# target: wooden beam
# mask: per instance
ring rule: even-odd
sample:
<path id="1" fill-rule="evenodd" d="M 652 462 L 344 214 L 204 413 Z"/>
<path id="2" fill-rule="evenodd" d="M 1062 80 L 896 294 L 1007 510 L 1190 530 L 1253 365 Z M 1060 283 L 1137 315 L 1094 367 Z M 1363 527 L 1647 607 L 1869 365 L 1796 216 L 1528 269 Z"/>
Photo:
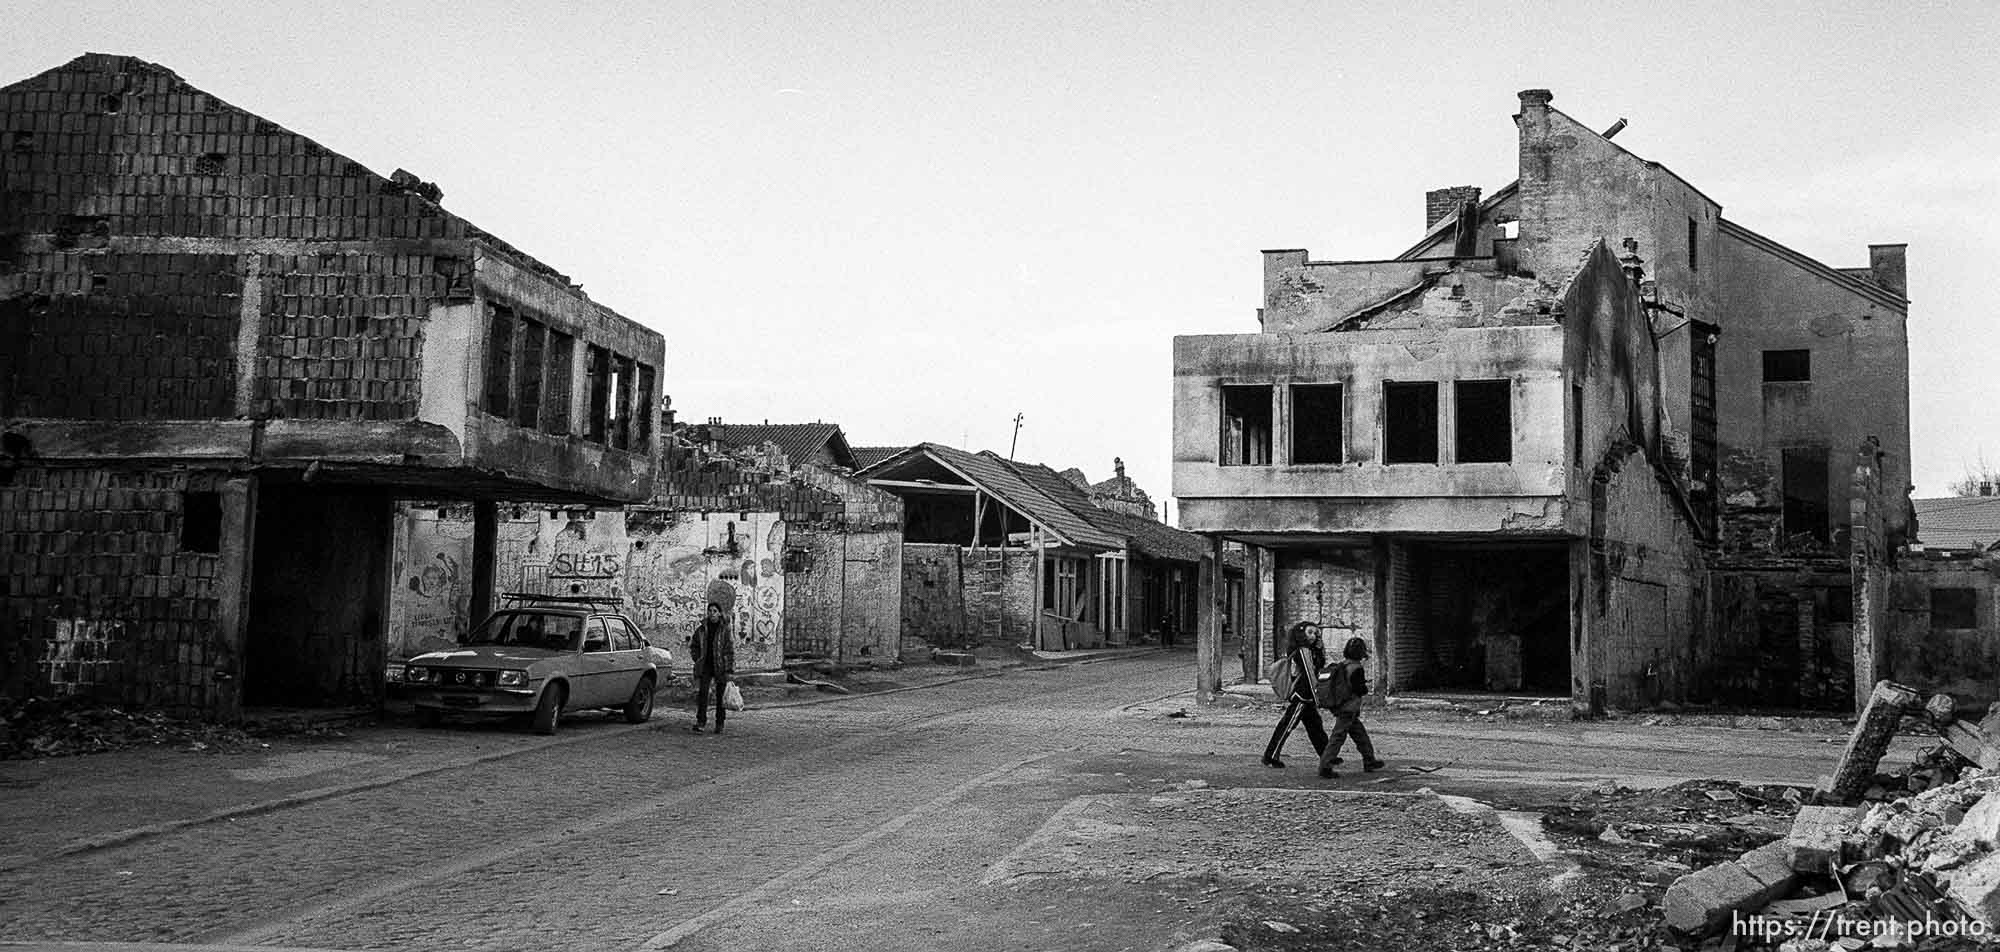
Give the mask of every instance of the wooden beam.
<path id="1" fill-rule="evenodd" d="M 974 494 L 978 492 L 977 487 L 967 485 L 930 483 L 930 482 L 883 479 L 871 479 L 867 481 L 869 485 L 887 489 L 897 489 L 919 493 L 962 494 Z"/>

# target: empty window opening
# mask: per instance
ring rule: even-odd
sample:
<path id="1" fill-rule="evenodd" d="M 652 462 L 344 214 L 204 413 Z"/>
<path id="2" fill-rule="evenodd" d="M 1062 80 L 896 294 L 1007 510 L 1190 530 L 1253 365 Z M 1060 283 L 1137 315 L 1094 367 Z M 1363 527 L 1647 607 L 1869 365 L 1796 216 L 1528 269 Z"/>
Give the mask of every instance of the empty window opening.
<path id="1" fill-rule="evenodd" d="M 1977 590 L 1970 588 L 1933 588 L 1930 593 L 1931 601 L 1931 629 L 1974 629 L 1979 627 L 1977 615 Z"/>
<path id="2" fill-rule="evenodd" d="M 546 361 L 547 369 L 544 397 L 543 430 L 554 435 L 567 435 L 571 432 L 574 365 L 574 340 L 570 335 L 551 329 L 548 334 Z"/>
<path id="3" fill-rule="evenodd" d="M 636 391 L 634 412 L 636 432 L 634 451 L 645 452 L 651 449 L 652 432 L 655 409 L 655 371 L 651 366 L 641 363 L 636 365 Z"/>
<path id="4" fill-rule="evenodd" d="M 1385 414 L 1384 461 L 1389 464 L 1408 463 L 1436 463 L 1438 458 L 1438 388 L 1436 382 L 1389 382 L 1384 385 Z"/>
<path id="5" fill-rule="evenodd" d="M 1783 529 L 1787 536 L 1809 535 L 1816 542 L 1825 544 L 1829 539 L 1828 470 L 1828 452 L 1823 448 L 1782 450 Z"/>
<path id="6" fill-rule="evenodd" d="M 222 510 L 220 494 L 215 492 L 188 492 L 183 494 L 183 504 L 180 543 L 180 551 L 195 553 L 220 553 Z"/>
<path id="7" fill-rule="evenodd" d="M 1763 352 L 1763 381 L 1767 383 L 1780 382 L 1802 382 L 1811 380 L 1811 350 L 1800 349 L 1796 350 L 1767 350 Z"/>
<path id="8" fill-rule="evenodd" d="M 1573 384 L 1571 390 L 1571 435 L 1572 465 L 1581 467 L 1583 454 L 1584 420 L 1584 391 L 1581 384 Z"/>
<path id="9" fill-rule="evenodd" d="M 220 175 L 224 173 L 226 166 L 227 154 L 219 152 L 212 152 L 203 154 L 197 158 L 194 167 L 195 174 L 202 175 Z"/>
<path id="10" fill-rule="evenodd" d="M 520 353 L 517 365 L 518 377 L 515 389 L 515 421 L 519 426 L 531 429 L 538 428 L 542 411 L 542 383 L 545 370 L 545 351 L 546 329 L 542 324 L 531 320 L 523 320 Z"/>
<path id="11" fill-rule="evenodd" d="M 604 443 L 607 437 L 610 410 L 611 358 L 609 351 L 593 345 L 587 345 L 586 369 L 588 378 L 588 412 L 585 438 L 593 442 Z"/>
<path id="12" fill-rule="evenodd" d="M 1510 220 L 1500 223 L 1500 237 L 1507 240 L 1519 239 L 1519 220 Z"/>
<path id="13" fill-rule="evenodd" d="M 1688 266 L 1691 271 L 1698 270 L 1699 265 L 1697 221 L 1691 217 L 1687 221 L 1687 254 Z"/>
<path id="14" fill-rule="evenodd" d="M 1220 458 L 1221 465 L 1270 465 L 1272 450 L 1272 409 L 1273 387 L 1268 385 L 1226 385 L 1222 388 L 1222 444 Z"/>
<path id="15" fill-rule="evenodd" d="M 489 313 L 484 391 L 484 404 L 486 412 L 504 418 L 509 416 L 511 372 L 514 344 L 515 322 L 510 309 L 489 304 Z"/>
<path id="16" fill-rule="evenodd" d="M 104 95 L 101 99 L 100 103 L 102 111 L 107 114 L 116 114 L 122 109 L 123 101 L 122 96 L 116 93 Z"/>
<path id="17" fill-rule="evenodd" d="M 1820 590 L 1822 604 L 1816 606 L 1816 616 L 1828 623 L 1851 624 L 1853 620 L 1853 590 L 1851 586 L 1830 586 Z"/>
<path id="18" fill-rule="evenodd" d="M 612 445 L 619 449 L 630 449 L 633 432 L 634 360 L 617 356 L 614 361 L 613 380 L 613 412 Z"/>
<path id="19" fill-rule="evenodd" d="M 1295 464 L 1335 464 L 1344 462 L 1343 445 L 1343 412 L 1342 387 L 1337 384 L 1291 386 L 1292 409 L 1291 424 L 1291 462 Z"/>
<path id="20" fill-rule="evenodd" d="M 1511 424 L 1511 383 L 1505 380 L 1458 381 L 1454 385 L 1455 407 L 1455 461 L 1461 463 L 1511 462 L 1512 429 Z"/>

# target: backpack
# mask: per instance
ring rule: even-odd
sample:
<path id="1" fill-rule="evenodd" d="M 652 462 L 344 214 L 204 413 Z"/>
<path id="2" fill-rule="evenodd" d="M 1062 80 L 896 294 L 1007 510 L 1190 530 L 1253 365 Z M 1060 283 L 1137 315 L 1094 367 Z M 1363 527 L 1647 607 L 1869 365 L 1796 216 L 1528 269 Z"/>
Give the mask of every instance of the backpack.
<path id="1" fill-rule="evenodd" d="M 1288 655 L 1267 667 L 1266 673 L 1274 695 L 1281 701 L 1289 700 L 1295 685 L 1291 656 Z"/>
<path id="2" fill-rule="evenodd" d="M 1317 702 L 1321 707 L 1336 711 L 1354 699 L 1351 662 L 1342 661 L 1329 668 L 1330 676 L 1317 682 Z"/>

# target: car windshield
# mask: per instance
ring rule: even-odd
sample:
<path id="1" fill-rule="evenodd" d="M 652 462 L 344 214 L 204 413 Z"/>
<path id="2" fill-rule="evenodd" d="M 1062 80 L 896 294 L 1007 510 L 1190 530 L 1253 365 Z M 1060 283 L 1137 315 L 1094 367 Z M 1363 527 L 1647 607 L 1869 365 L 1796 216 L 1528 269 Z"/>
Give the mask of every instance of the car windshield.
<path id="1" fill-rule="evenodd" d="M 530 647 L 561 651 L 576 650 L 583 627 L 581 616 L 561 613 L 532 611 L 502 611 L 494 614 L 467 638 L 465 644 Z"/>

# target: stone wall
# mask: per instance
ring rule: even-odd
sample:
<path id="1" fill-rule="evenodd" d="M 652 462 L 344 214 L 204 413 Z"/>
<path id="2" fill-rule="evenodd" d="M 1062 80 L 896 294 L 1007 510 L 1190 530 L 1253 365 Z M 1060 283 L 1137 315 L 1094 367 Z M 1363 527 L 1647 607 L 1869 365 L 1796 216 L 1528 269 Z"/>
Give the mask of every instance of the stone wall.
<path id="1" fill-rule="evenodd" d="M 966 588 L 960 546 L 948 544 L 925 544 L 904 542 L 902 546 L 901 615 L 902 640 L 906 643 L 927 643 L 938 646 L 957 647 L 967 644 L 969 631 L 965 599 Z"/>

